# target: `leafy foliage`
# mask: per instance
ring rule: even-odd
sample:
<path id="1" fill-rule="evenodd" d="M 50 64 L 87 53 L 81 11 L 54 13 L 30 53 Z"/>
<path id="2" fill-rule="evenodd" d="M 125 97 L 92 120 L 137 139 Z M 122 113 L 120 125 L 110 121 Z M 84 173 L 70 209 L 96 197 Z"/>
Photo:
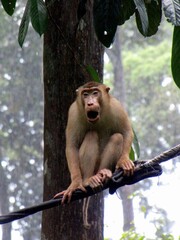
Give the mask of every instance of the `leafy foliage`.
<path id="1" fill-rule="evenodd" d="M 47 23 L 47 11 L 43 0 L 31 0 L 30 9 L 30 13 L 32 25 L 36 32 L 39 33 L 40 36 L 45 32 Z"/>
<path id="2" fill-rule="evenodd" d="M 102 0 L 95 0 L 94 3 L 94 10 L 93 8 L 94 14 L 93 13 L 94 19 L 94 25 L 96 33 L 100 41 L 107 47 L 109 47 L 113 41 L 116 30 L 118 25 L 121 25 L 132 16 L 135 11 L 135 5 L 133 1 L 129 1 L 123 0 L 122 1 L 116 0 L 111 1 L 107 0 L 106 1 Z"/>
<path id="3" fill-rule="evenodd" d="M 13 15 L 15 9 L 16 1 L 17 0 L 1 0 L 3 6 L 5 11 L 11 16 Z"/>
<path id="4" fill-rule="evenodd" d="M 162 7 L 161 0 L 151 0 L 147 1 L 141 0 L 133 0 L 129 1 L 119 0 L 115 0 L 111 1 L 107 0 L 94 0 L 94 25 L 96 33 L 100 41 L 108 48 L 113 42 L 114 37 L 118 25 L 122 25 L 127 20 L 135 13 L 136 19 L 137 27 L 140 32 L 143 36 L 151 36 L 155 34 L 158 30 L 158 28 L 161 22 L 162 14 Z M 180 25 L 180 5 L 178 0 L 171 1 L 169 0 L 164 0 L 163 4 L 165 15 L 169 21 L 176 25 Z"/>
<path id="5" fill-rule="evenodd" d="M 148 26 L 149 24 L 148 17 L 146 9 L 144 0 L 134 0 L 136 7 L 136 12 L 135 10 L 136 15 L 136 19 L 138 28 L 143 35 L 146 36 L 147 36 Z"/>
<path id="6" fill-rule="evenodd" d="M 19 29 L 18 40 L 20 46 L 22 47 L 23 44 L 27 33 L 30 19 L 30 0 L 28 0 L 22 19 Z"/>
<path id="7" fill-rule="evenodd" d="M 154 35 L 158 30 L 158 28 L 160 24 L 162 15 L 161 6 L 161 0 L 156 0 L 158 1 L 146 1 L 145 4 L 143 0 L 140 6 L 137 5 L 136 16 L 136 20 L 138 29 L 143 36 L 147 37 Z M 136 0 L 135 0 L 135 1 L 139 2 Z M 142 7 L 143 5 L 143 9 Z M 154 14 L 155 13 L 157 14 Z"/>
<path id="8" fill-rule="evenodd" d="M 132 15 L 136 15 L 136 21 L 137 27 L 139 31 L 143 36 L 148 37 L 152 36 L 156 33 L 161 22 L 162 14 L 162 2 L 165 16 L 169 22 L 176 26 L 180 26 L 180 4 L 179 0 L 127 0 L 94 0 L 93 12 L 94 24 L 95 31 L 97 36 L 99 40 L 105 47 L 109 47 L 113 42 L 117 28 L 120 25 L 124 24 Z M 27 2 L 23 17 L 20 25 L 18 39 L 20 45 L 22 48 L 27 33 L 30 20 L 34 29 L 40 36 L 46 31 L 47 21 L 47 10 L 45 4 L 43 0 L 27 0 Z M 172 70 L 173 76 L 178 87 L 179 87 L 180 83 L 179 78 L 178 80 L 179 72 L 177 65 L 178 61 L 180 58 L 178 46 L 179 39 L 178 28 L 176 28 L 173 40 Z M 10 15 L 14 13 L 15 6 L 16 4 L 16 0 L 1 0 L 3 6 L 6 12 Z M 80 0 L 77 12 L 78 20 L 82 18 L 86 12 L 86 6 L 87 0 Z"/>
<path id="9" fill-rule="evenodd" d="M 134 229 L 130 229 L 129 231 L 123 233 L 120 239 L 121 240 L 144 240 L 145 238 L 146 237 L 141 235 L 137 233 L 136 233 Z"/>
<path id="10" fill-rule="evenodd" d="M 175 82 L 178 87 L 180 88 L 180 43 L 179 45 L 180 39 L 180 26 L 178 26 L 174 28 L 173 41 L 172 53 L 171 64 L 172 72 L 174 79 Z"/>
<path id="11" fill-rule="evenodd" d="M 179 0 L 173 0 L 175 1 L 169 0 L 163 0 L 163 6 L 165 15 L 168 21 L 172 23 L 173 25 L 178 26 L 180 25 L 180 4 Z"/>
<path id="12" fill-rule="evenodd" d="M 47 10 L 43 0 L 28 0 L 26 5 L 25 9 L 21 22 L 19 29 L 18 40 L 20 46 L 22 47 L 23 44 L 26 37 L 30 20 L 34 29 L 40 36 L 45 32 L 47 24 Z"/>

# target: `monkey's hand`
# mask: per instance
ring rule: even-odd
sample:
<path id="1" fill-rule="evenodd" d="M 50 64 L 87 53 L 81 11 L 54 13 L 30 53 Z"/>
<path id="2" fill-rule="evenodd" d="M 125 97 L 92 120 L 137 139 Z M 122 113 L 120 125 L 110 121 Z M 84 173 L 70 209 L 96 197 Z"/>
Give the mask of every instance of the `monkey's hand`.
<path id="1" fill-rule="evenodd" d="M 67 203 L 69 203 L 71 200 L 72 194 L 75 190 L 80 189 L 83 191 L 87 191 L 86 190 L 83 185 L 82 182 L 82 180 L 75 180 L 73 181 L 72 181 L 68 188 L 65 190 L 61 192 L 60 192 L 54 196 L 54 198 L 58 198 L 59 196 L 63 195 L 61 203 L 64 204 L 67 199 Z"/>
<path id="2" fill-rule="evenodd" d="M 133 162 L 130 160 L 128 156 L 121 156 L 120 160 L 117 162 L 116 169 L 120 169 L 119 168 L 123 169 L 124 173 L 124 175 L 131 176 L 129 175 L 133 175 L 135 167 Z"/>

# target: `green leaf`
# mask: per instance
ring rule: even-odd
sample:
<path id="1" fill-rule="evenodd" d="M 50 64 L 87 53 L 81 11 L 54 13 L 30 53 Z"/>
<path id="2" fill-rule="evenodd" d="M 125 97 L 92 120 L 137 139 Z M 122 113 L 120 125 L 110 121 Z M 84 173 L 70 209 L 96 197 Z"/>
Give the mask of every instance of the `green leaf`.
<path id="1" fill-rule="evenodd" d="M 109 47 L 112 43 L 114 38 L 118 23 L 119 19 L 120 3 L 120 1 L 118 0 L 94 0 L 93 10 L 94 26 L 96 34 L 100 42 L 102 42 L 104 46 Z"/>
<path id="2" fill-rule="evenodd" d="M 149 0 L 151 1 L 146 1 L 145 4 L 146 9 L 148 18 L 148 28 L 145 36 L 149 36 L 147 37 L 154 35 L 158 30 L 158 28 L 160 24 L 162 16 L 162 9 L 161 0 Z M 138 19 L 138 28 L 142 35 L 143 34 L 144 36 L 142 26 L 140 21 Z"/>
<path id="3" fill-rule="evenodd" d="M 137 135 L 134 129 L 133 130 L 134 136 L 133 143 L 134 149 L 136 153 L 138 159 L 140 156 L 140 148 L 138 140 Z"/>
<path id="4" fill-rule="evenodd" d="M 180 26 L 175 26 L 174 29 L 173 38 L 172 53 L 171 64 L 172 74 L 175 82 L 178 87 L 180 88 Z"/>
<path id="5" fill-rule="evenodd" d="M 22 47 L 26 36 L 27 34 L 29 24 L 30 18 L 30 0 L 28 0 L 27 4 L 26 5 L 25 9 L 21 22 L 19 29 L 18 38 L 19 45 Z"/>
<path id="6" fill-rule="evenodd" d="M 45 32 L 47 25 L 47 10 L 44 2 L 42 1 L 44 0 L 31 0 L 30 9 L 30 13 L 32 25 L 36 32 L 38 32 L 40 36 Z"/>
<path id="7" fill-rule="evenodd" d="M 118 24 L 119 25 L 121 25 L 125 23 L 125 21 L 129 19 L 135 12 L 136 7 L 133 0 L 121 0 L 120 9 L 118 19 L 119 17 Z"/>
<path id="8" fill-rule="evenodd" d="M 168 21 L 172 23 L 172 24 L 176 26 L 180 26 L 180 1 L 178 0 L 163 0 L 163 5 L 164 13 Z"/>
<path id="9" fill-rule="evenodd" d="M 1 0 L 2 4 L 4 9 L 7 13 L 8 14 L 11 16 L 13 15 L 15 9 L 16 1 L 17 0 Z"/>
<path id="10" fill-rule="evenodd" d="M 131 147 L 130 154 L 129 153 L 129 157 L 133 162 L 135 159 L 135 153 L 133 147 Z"/>
<path id="11" fill-rule="evenodd" d="M 158 30 L 158 28 L 161 22 L 162 16 L 162 7 L 161 0 L 153 0 L 149 1 L 146 1 L 146 4 L 145 4 L 147 11 L 149 24 L 148 29 L 147 36 L 151 36 L 155 34 Z"/>
<path id="12" fill-rule="evenodd" d="M 100 83 L 101 81 L 97 72 L 92 66 L 88 65 L 86 68 L 87 72 L 89 73 L 93 80 L 93 81 L 98 82 Z"/>
<path id="13" fill-rule="evenodd" d="M 133 128 L 134 137 L 133 140 L 133 146 L 131 147 L 130 154 L 129 155 L 130 159 L 134 161 L 135 159 L 135 153 L 138 159 L 140 156 L 140 148 L 137 136 L 135 131 L 134 130 Z"/>
<path id="14" fill-rule="evenodd" d="M 136 10 L 135 14 L 136 16 L 136 20 L 137 26 L 139 30 L 143 36 L 147 36 L 149 24 L 147 11 L 146 9 L 144 0 L 134 0 L 134 2 L 136 6 Z"/>

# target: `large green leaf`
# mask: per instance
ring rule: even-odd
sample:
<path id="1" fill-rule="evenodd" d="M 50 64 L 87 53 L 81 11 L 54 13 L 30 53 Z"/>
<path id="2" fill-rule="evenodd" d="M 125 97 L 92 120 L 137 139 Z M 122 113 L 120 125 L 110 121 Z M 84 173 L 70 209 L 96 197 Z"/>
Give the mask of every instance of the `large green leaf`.
<path id="1" fill-rule="evenodd" d="M 146 34 L 144 34 L 144 30 L 142 29 L 142 25 L 140 20 L 139 18 L 139 14 L 137 17 L 137 22 L 138 28 L 142 35 L 147 36 L 151 36 L 155 34 L 158 30 L 158 28 L 161 22 L 162 14 L 162 9 L 161 0 L 152 0 L 148 1 L 145 1 L 145 7 L 147 12 L 148 20 L 148 28 L 146 30 Z"/>
<path id="2" fill-rule="evenodd" d="M 94 22 L 95 31 L 98 38 L 106 47 L 109 47 L 113 41 L 114 37 L 117 27 L 118 24 L 120 7 L 119 0 L 94 0 L 93 12 Z"/>
<path id="3" fill-rule="evenodd" d="M 45 32 L 47 25 L 47 10 L 45 4 L 43 0 L 31 0 L 30 9 L 30 13 L 32 25 L 36 32 L 38 32 L 40 36 Z"/>
<path id="4" fill-rule="evenodd" d="M 118 24 L 119 25 L 121 25 L 125 23 L 125 21 L 129 19 L 135 12 L 136 7 L 133 0 L 119 0 L 120 8 L 119 14 L 118 19 L 119 17 Z"/>
<path id="5" fill-rule="evenodd" d="M 21 22 L 19 29 L 18 40 L 20 46 L 22 47 L 23 44 L 26 36 L 27 34 L 29 24 L 30 18 L 30 0 L 28 0 L 27 4 L 26 5 L 25 9 Z"/>
<path id="6" fill-rule="evenodd" d="M 174 29 L 173 38 L 172 55 L 171 62 L 172 74 L 175 82 L 178 87 L 180 88 L 180 26 L 175 26 Z"/>
<path id="7" fill-rule="evenodd" d="M 168 21 L 169 21 L 176 26 L 180 26 L 180 0 L 163 0 L 163 6 L 165 15 Z"/>
<path id="8" fill-rule="evenodd" d="M 134 0 L 134 2 L 136 6 L 136 13 L 135 11 L 136 16 L 136 20 L 137 26 L 139 30 L 143 36 L 147 36 L 148 32 L 149 25 L 148 16 L 144 0 Z"/>
<path id="9" fill-rule="evenodd" d="M 13 15 L 15 9 L 16 1 L 17 0 L 1 0 L 4 10 L 11 16 Z"/>

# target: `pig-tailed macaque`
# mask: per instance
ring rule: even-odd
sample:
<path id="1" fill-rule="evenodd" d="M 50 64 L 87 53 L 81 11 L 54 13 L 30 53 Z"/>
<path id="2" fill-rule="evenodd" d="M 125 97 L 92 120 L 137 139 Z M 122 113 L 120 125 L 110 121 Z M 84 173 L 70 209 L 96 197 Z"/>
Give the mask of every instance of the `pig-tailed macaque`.
<path id="1" fill-rule="evenodd" d="M 77 189 L 85 191 L 85 186 L 89 185 L 91 187 L 95 189 L 101 186 L 103 182 L 109 180 L 112 176 L 112 172 L 116 169 L 120 168 L 124 170 L 124 175 L 132 175 L 134 171 L 134 163 L 129 159 L 129 155 L 133 139 L 133 133 L 130 121 L 120 102 L 109 94 L 110 88 L 103 84 L 93 82 L 89 82 L 77 89 L 77 97 L 70 107 L 68 117 L 66 132 L 66 156 L 71 177 L 71 183 L 66 190 L 55 195 L 55 198 L 63 194 L 62 204 L 66 200 L 70 201 L 73 192 Z"/>

